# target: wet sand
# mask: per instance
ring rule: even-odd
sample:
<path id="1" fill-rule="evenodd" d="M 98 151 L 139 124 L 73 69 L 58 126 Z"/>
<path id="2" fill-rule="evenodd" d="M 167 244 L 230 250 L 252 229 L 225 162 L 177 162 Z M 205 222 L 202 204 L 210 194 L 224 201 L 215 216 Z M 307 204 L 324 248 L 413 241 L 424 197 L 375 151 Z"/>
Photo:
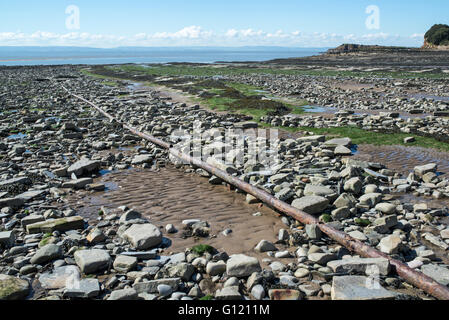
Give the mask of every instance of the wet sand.
<path id="1" fill-rule="evenodd" d="M 444 177 L 449 176 L 449 160 L 448 153 L 426 148 L 408 146 L 408 147 L 396 145 L 392 146 L 388 145 L 383 146 L 367 145 L 358 145 L 358 151 L 353 158 L 355 159 L 372 162 L 379 162 L 385 164 L 388 168 L 396 171 L 404 175 L 407 175 L 414 170 L 414 167 L 430 163 L 436 163 L 438 166 L 438 171 L 442 173 Z"/>
<path id="2" fill-rule="evenodd" d="M 200 177 L 196 174 L 187 174 L 182 171 L 172 167 L 168 167 L 155 171 L 148 169 L 131 169 L 117 173 L 111 173 L 95 180 L 105 182 L 112 190 L 94 193 L 82 191 L 68 197 L 68 203 L 86 218 L 95 219 L 101 206 L 113 209 L 123 205 L 136 209 L 149 218 L 152 223 L 159 227 L 164 227 L 171 222 L 180 232 L 168 236 L 164 229 L 164 235 L 172 241 L 172 245 L 167 251 L 177 252 L 182 251 L 197 244 L 208 244 L 221 251 L 225 251 L 229 254 L 243 253 L 263 259 L 269 257 L 265 254 L 258 254 L 252 249 L 263 239 L 275 242 L 278 231 L 283 228 L 289 229 L 283 224 L 276 212 L 264 206 L 246 204 L 245 195 L 230 191 L 226 186 L 215 186 L 208 183 L 208 179 Z M 181 222 L 186 219 L 199 219 L 208 221 L 211 226 L 211 235 L 217 236 L 205 239 L 182 238 L 182 226 Z M 233 231 L 230 235 L 224 236 L 221 231 L 229 228 Z M 291 259 L 281 259 L 285 264 L 294 260 Z M 252 216 L 257 212 L 261 212 L 262 216 Z M 283 249 L 283 245 L 278 245 L 278 249 Z"/>

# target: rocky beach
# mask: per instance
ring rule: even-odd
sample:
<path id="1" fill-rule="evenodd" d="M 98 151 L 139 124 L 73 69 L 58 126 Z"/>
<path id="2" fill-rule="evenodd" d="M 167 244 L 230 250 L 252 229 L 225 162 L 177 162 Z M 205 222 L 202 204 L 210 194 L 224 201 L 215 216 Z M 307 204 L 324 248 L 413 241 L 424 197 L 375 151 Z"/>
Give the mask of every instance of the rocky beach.
<path id="1" fill-rule="evenodd" d="M 399 66 L 360 65 L 329 68 L 328 59 L 336 59 L 329 54 L 318 58 L 303 58 L 308 67 L 305 71 L 297 61 L 275 61 L 264 63 L 229 63 L 171 66 L 167 68 L 192 68 L 202 73 L 160 74 L 160 66 L 150 65 L 1 67 L 0 77 L 0 300 L 340 300 L 431 300 L 435 298 L 399 277 L 389 259 L 362 257 L 329 238 L 316 224 L 305 225 L 202 169 L 183 162 L 168 151 L 126 130 L 124 123 L 176 147 L 180 151 L 191 154 L 203 149 L 202 160 L 335 228 L 422 273 L 444 286 L 449 286 L 449 86 L 446 67 L 433 64 L 432 70 L 419 56 L 404 72 L 422 76 L 398 77 Z M 86 99 L 115 118 L 111 120 L 73 95 Z M 375 135 L 397 139 L 390 143 L 371 145 Z M 277 157 L 260 159 L 251 148 Z M 210 102 L 226 101 L 226 108 L 212 108 Z M 200 142 L 195 135 L 198 125 L 202 134 Z M 249 72 L 230 72 L 235 67 Z M 276 129 L 279 136 L 266 135 Z M 232 145 L 228 137 L 242 143 Z M 373 72 L 387 72 L 383 78 Z"/>

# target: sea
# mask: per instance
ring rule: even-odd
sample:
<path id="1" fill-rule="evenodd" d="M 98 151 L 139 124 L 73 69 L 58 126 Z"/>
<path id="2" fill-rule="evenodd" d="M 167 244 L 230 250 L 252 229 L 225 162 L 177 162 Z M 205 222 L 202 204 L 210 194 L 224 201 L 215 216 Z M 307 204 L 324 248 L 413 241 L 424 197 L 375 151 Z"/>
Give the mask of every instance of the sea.
<path id="1" fill-rule="evenodd" d="M 108 49 L 69 47 L 0 47 L 0 66 L 41 65 L 60 65 L 64 64 L 81 65 L 121 64 L 134 63 L 138 64 L 145 63 L 172 63 L 177 62 L 200 63 L 229 62 L 264 61 L 275 59 L 301 57 L 314 56 L 325 52 L 330 48 L 295 48 L 273 47 L 249 47 L 231 48 L 209 47 L 168 47 L 164 48 L 160 47 L 155 48 L 127 47 Z"/>

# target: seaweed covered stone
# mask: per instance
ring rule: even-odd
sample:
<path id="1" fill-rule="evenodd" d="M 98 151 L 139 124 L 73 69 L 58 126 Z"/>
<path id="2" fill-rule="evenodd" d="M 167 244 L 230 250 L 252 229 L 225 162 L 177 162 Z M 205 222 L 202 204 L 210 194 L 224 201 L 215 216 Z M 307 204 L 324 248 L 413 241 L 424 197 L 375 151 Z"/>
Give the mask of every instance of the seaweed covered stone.
<path id="1" fill-rule="evenodd" d="M 30 288 L 28 281 L 17 278 L 12 276 L 0 274 L 0 300 L 20 300 L 25 298 L 29 294 Z"/>

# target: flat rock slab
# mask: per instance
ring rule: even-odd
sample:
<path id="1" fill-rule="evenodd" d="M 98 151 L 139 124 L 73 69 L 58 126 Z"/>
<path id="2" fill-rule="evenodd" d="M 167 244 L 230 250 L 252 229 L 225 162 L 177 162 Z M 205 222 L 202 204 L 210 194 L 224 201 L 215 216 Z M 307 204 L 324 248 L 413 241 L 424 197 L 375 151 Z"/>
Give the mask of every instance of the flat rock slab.
<path id="1" fill-rule="evenodd" d="M 307 184 L 304 190 L 304 195 L 307 196 L 322 196 L 322 197 L 335 195 L 336 193 L 332 189 L 328 188 L 329 187 L 315 185 Z"/>
<path id="2" fill-rule="evenodd" d="M 36 223 L 45 221 L 45 218 L 41 215 L 31 215 L 24 217 L 21 221 L 22 227 L 26 228 L 28 225 Z"/>
<path id="3" fill-rule="evenodd" d="M 309 214 L 319 214 L 323 212 L 328 206 L 329 204 L 329 200 L 323 197 L 319 196 L 307 196 L 300 198 L 293 201 L 292 206 Z"/>
<path id="4" fill-rule="evenodd" d="M 432 278 L 436 281 L 444 285 L 448 286 L 449 284 L 449 270 L 448 268 L 432 264 L 422 265 L 421 269 L 424 274 Z"/>
<path id="5" fill-rule="evenodd" d="M 160 230 L 155 226 L 151 224 L 134 224 L 123 233 L 122 237 L 132 245 L 134 249 L 139 250 L 145 250 L 156 247 L 158 245 L 162 242 L 162 234 Z"/>
<path id="6" fill-rule="evenodd" d="M 23 299 L 27 297 L 30 291 L 30 286 L 28 281 L 24 280 L 8 275 L 0 274 L 0 300 L 19 300 Z"/>
<path id="7" fill-rule="evenodd" d="M 80 273 L 78 267 L 71 265 L 67 265 L 69 266 L 64 266 L 53 269 L 55 270 L 51 273 L 44 273 L 39 277 L 39 281 L 42 287 L 43 288 L 49 290 L 54 290 L 64 288 L 71 283 L 80 279 Z"/>
<path id="8" fill-rule="evenodd" d="M 81 159 L 81 160 L 77 162 L 72 165 L 67 169 L 68 175 L 74 174 L 79 177 L 79 176 L 83 176 L 85 174 L 89 174 L 95 172 L 96 172 L 100 169 L 101 165 L 102 164 L 98 161 L 94 161 L 87 159 Z"/>
<path id="9" fill-rule="evenodd" d="M 421 165 L 423 166 L 417 166 L 414 168 L 414 172 L 419 176 L 423 176 L 425 174 L 429 172 L 436 172 L 437 170 L 437 164 L 433 163 L 429 163 L 431 164 Z"/>
<path id="10" fill-rule="evenodd" d="M 82 217 L 78 216 L 73 216 L 75 217 L 70 217 L 64 218 L 45 221 L 27 225 L 26 229 L 29 234 L 42 233 L 51 233 L 55 231 L 64 232 L 71 230 L 84 229 L 84 221 Z"/>
<path id="11" fill-rule="evenodd" d="M 331 292 L 332 300 L 392 300 L 396 298 L 397 294 L 382 287 L 372 279 L 362 276 L 343 276 L 339 277 L 334 277 Z"/>
<path id="12" fill-rule="evenodd" d="M 94 298 L 98 296 L 100 292 L 100 282 L 96 279 L 83 279 L 73 283 L 73 285 L 66 288 L 64 292 L 64 297 L 73 298 L 83 298 L 87 299 Z"/>
<path id="13" fill-rule="evenodd" d="M 388 259 L 382 258 L 349 258 L 347 259 L 330 261 L 327 265 L 329 267 L 336 273 L 355 272 L 364 273 L 367 271 L 374 272 L 372 271 L 377 270 L 380 274 L 385 276 L 389 274 L 390 268 L 390 264 Z"/>
<path id="14" fill-rule="evenodd" d="M 74 255 L 75 261 L 78 266 L 83 273 L 88 274 L 92 274 L 103 270 L 109 267 L 111 263 L 111 258 L 109 254 L 106 250 L 96 249 L 92 249 L 88 250 L 80 250 L 76 251 Z"/>
<path id="15" fill-rule="evenodd" d="M 9 207 L 16 209 L 21 208 L 24 204 L 25 203 L 23 199 L 19 198 L 2 198 L 4 199 L 0 199 L 0 208 Z"/>
<path id="16" fill-rule="evenodd" d="M 336 139 L 332 139 L 325 142 L 324 145 L 330 147 L 334 147 L 341 146 L 348 147 L 352 145 L 352 140 L 349 138 L 334 138 Z"/>
<path id="17" fill-rule="evenodd" d="M 137 257 L 136 258 L 141 261 L 144 260 L 148 260 L 153 259 L 157 257 L 157 253 L 154 249 L 154 251 L 140 252 L 131 252 L 133 251 L 123 252 L 119 254 L 121 255 L 133 257 Z"/>
<path id="18" fill-rule="evenodd" d="M 154 280 L 147 282 L 143 282 L 137 283 L 134 285 L 134 289 L 140 294 L 141 293 L 158 293 L 158 286 L 161 285 L 166 285 L 171 287 L 172 291 L 176 291 L 181 283 L 182 282 L 180 278 L 169 278 L 165 279 L 162 279 Z"/>
<path id="19" fill-rule="evenodd" d="M 28 185 L 32 183 L 30 179 L 27 177 L 16 177 L 18 178 L 14 178 L 6 180 L 0 181 L 0 188 L 5 187 L 16 185 Z"/>
<path id="20" fill-rule="evenodd" d="M 133 159 L 131 164 L 134 165 L 138 165 L 146 163 L 151 163 L 153 161 L 153 157 L 150 155 L 142 154 L 144 155 L 136 155 Z"/>
<path id="21" fill-rule="evenodd" d="M 311 136 L 301 137 L 297 139 L 296 140 L 296 141 L 301 142 L 325 142 L 326 137 L 323 135 L 313 135 L 315 136 Z"/>
<path id="22" fill-rule="evenodd" d="M 128 301 L 131 300 L 136 300 L 138 297 L 136 290 L 132 289 L 120 289 L 122 290 L 118 290 L 112 291 L 110 296 L 107 300 L 117 301 L 122 300 Z"/>
<path id="23" fill-rule="evenodd" d="M 77 179 L 73 180 L 63 183 L 62 188 L 81 189 L 85 188 L 86 186 L 91 184 L 93 183 L 93 179 L 91 178 L 79 178 L 81 179 Z"/>
<path id="24" fill-rule="evenodd" d="M 28 191 L 21 194 L 15 197 L 21 199 L 25 202 L 31 201 L 31 200 L 43 198 L 47 193 L 47 191 L 45 190 L 31 190 L 33 191 Z"/>

